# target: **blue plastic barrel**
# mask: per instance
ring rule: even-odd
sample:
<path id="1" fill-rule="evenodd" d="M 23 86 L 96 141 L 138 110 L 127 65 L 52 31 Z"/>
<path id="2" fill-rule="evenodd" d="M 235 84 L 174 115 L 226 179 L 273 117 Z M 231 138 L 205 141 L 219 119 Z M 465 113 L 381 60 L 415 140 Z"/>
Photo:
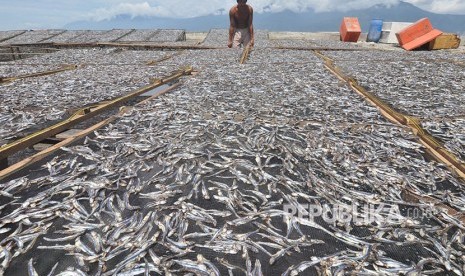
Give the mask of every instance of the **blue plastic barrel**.
<path id="1" fill-rule="evenodd" d="M 372 21 L 371 19 L 370 28 L 367 37 L 367 42 L 375 42 L 375 43 L 379 42 L 380 38 L 381 38 L 383 21 L 382 19 L 373 19 Z"/>

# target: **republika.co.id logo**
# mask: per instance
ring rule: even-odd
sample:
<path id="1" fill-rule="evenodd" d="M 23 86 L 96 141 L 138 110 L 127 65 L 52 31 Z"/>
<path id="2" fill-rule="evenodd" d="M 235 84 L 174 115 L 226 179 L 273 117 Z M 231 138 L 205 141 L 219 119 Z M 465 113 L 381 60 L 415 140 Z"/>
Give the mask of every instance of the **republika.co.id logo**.
<path id="1" fill-rule="evenodd" d="M 329 224 L 341 223 L 368 224 L 373 224 L 371 223 L 382 224 L 386 223 L 393 224 L 400 223 L 406 219 L 418 219 L 431 218 L 433 215 L 433 209 L 411 208 L 406 208 L 403 216 L 398 205 L 378 204 L 366 204 L 362 206 L 356 205 L 347 205 L 343 204 L 330 206 L 326 204 L 325 205 L 311 204 L 284 204 L 284 211 L 298 217 L 300 219 L 304 219 L 314 221 L 315 218 L 319 217 Z"/>

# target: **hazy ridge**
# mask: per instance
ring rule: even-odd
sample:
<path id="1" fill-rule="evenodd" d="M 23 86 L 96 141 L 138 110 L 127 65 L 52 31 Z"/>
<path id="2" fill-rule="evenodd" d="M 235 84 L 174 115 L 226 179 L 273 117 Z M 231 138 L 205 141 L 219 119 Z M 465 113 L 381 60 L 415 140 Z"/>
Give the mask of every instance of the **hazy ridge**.
<path id="1" fill-rule="evenodd" d="M 376 5 L 366 9 L 349 11 L 350 12 L 332 12 L 316 13 L 311 10 L 300 13 L 296 13 L 288 10 L 276 13 L 254 13 L 254 24 L 255 28 L 276 31 L 333 32 L 338 31 L 341 21 L 343 17 L 358 17 L 364 31 L 368 31 L 371 19 L 379 18 L 385 21 L 410 22 L 414 22 L 423 17 L 428 17 L 431 21 L 434 27 L 442 31 L 465 34 L 465 15 L 451 15 L 437 14 L 426 11 L 408 3 L 400 2 L 398 5 L 389 7 L 382 5 Z M 131 28 L 140 29 L 154 28 L 165 29 L 184 29 L 188 31 L 207 31 L 214 28 L 228 28 L 229 21 L 226 14 L 220 15 L 210 15 L 186 19 L 174 18 L 150 17 L 132 17 L 129 15 L 122 14 L 110 20 L 97 21 L 81 21 L 73 22 L 64 26 L 67 29 L 111 29 L 118 28 L 127 29 Z"/>

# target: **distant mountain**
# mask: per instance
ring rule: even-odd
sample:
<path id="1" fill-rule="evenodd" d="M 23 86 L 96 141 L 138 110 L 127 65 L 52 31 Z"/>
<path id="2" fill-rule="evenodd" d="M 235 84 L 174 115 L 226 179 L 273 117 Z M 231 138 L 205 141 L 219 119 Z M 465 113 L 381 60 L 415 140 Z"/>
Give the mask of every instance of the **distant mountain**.
<path id="1" fill-rule="evenodd" d="M 434 27 L 442 31 L 456 33 L 465 34 L 465 15 L 448 15 L 432 13 L 421 9 L 409 3 L 401 2 L 397 5 L 388 7 L 381 4 L 376 5 L 366 9 L 356 10 L 345 12 L 329 12 L 317 13 L 311 10 L 300 13 L 296 13 L 288 10 L 276 13 L 254 13 L 254 28 L 273 31 L 330 32 L 338 32 L 341 21 L 343 17 L 357 17 L 362 27 L 362 31 L 367 32 L 370 24 L 370 20 L 375 18 L 382 19 L 387 22 L 393 21 L 398 22 L 414 22 L 424 17 L 428 17 L 431 21 Z M 141 29 L 153 28 L 164 29 L 184 29 L 188 31 L 206 31 L 216 28 L 228 28 L 229 21 L 226 14 L 218 15 L 210 15 L 184 19 L 174 18 L 150 17 L 132 17 L 129 15 L 120 15 L 110 20 L 96 21 L 80 21 L 71 23 L 65 26 L 66 29 L 128 29 L 132 28 Z"/>

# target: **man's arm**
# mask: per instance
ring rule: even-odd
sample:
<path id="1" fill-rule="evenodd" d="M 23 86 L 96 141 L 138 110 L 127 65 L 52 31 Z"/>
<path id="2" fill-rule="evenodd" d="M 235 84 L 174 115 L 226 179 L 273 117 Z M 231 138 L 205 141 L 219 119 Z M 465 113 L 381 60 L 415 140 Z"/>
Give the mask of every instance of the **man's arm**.
<path id="1" fill-rule="evenodd" d="M 250 5 L 250 12 L 248 24 L 249 28 L 250 39 L 251 39 L 249 44 L 252 48 L 254 45 L 254 36 L 253 19 L 253 9 Z"/>
<path id="2" fill-rule="evenodd" d="M 228 47 L 231 48 L 233 43 L 233 39 L 236 26 L 234 18 L 234 12 L 232 7 L 229 12 L 230 23 L 229 32 Z"/>

